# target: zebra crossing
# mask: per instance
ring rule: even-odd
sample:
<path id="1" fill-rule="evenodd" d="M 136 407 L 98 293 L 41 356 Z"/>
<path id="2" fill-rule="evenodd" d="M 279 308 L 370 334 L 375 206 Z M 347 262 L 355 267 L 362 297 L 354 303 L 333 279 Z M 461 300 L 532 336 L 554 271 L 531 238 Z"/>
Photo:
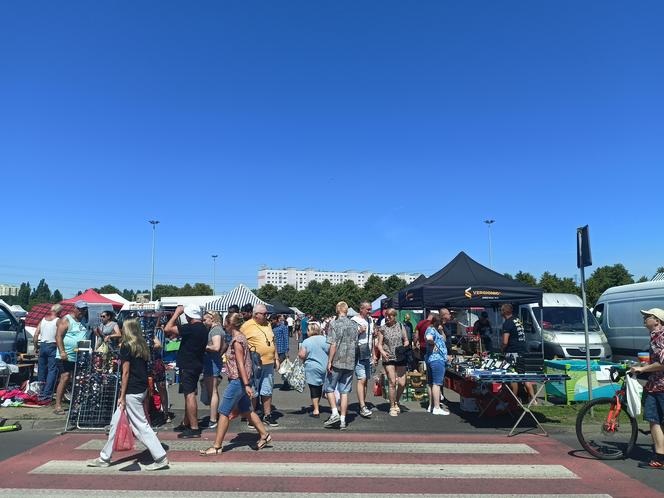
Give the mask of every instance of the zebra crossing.
<path id="1" fill-rule="evenodd" d="M 507 440 L 505 436 L 476 434 L 450 435 L 359 433 L 326 432 L 274 433 L 272 446 L 259 452 L 249 449 L 256 438 L 255 434 L 230 434 L 221 455 L 202 458 L 197 452 L 211 446 L 212 432 L 203 440 L 178 440 L 173 433 L 160 434 L 160 439 L 168 447 L 170 468 L 152 473 L 141 470 L 143 465 L 151 459 L 139 443 L 134 451 L 114 454 L 114 464 L 107 468 L 88 468 L 84 462 L 97 456 L 105 441 L 103 434 L 65 434 L 29 451 L 3 462 L 3 477 L 0 493 L 3 497 L 47 496 L 51 497 L 92 495 L 96 498 L 134 496 L 181 496 L 183 492 L 192 497 L 227 496 L 252 498 L 294 496 L 369 498 L 373 496 L 474 497 L 535 497 L 572 496 L 590 498 L 629 496 L 660 496 L 657 492 L 599 462 L 570 457 L 567 446 L 550 438 L 527 436 Z"/>

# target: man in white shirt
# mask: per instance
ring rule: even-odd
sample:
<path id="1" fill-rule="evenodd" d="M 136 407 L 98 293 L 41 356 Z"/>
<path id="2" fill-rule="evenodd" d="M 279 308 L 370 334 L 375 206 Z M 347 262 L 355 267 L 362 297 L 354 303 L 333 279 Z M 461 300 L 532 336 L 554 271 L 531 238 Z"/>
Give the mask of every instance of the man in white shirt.
<path id="1" fill-rule="evenodd" d="M 367 384 L 372 374 L 372 367 L 377 361 L 374 355 L 374 328 L 373 321 L 371 317 L 371 304 L 365 301 L 360 304 L 359 314 L 351 319 L 358 324 L 358 342 L 356 354 L 356 360 L 355 373 L 357 380 L 357 393 L 360 410 L 359 413 L 363 418 L 370 418 L 372 413 L 366 405 L 366 398 Z"/>

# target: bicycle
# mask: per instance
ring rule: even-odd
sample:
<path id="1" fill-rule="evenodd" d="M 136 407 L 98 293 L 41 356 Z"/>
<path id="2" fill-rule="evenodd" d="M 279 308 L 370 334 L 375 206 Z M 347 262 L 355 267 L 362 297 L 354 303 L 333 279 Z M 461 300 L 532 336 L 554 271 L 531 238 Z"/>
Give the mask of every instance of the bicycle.
<path id="1" fill-rule="evenodd" d="M 621 380 L 620 387 L 612 397 L 604 397 L 595 399 L 585 404 L 578 414 L 576 421 L 576 434 L 581 446 L 593 456 L 603 460 L 616 460 L 626 458 L 634 448 L 639 430 L 637 420 L 626 411 L 626 395 L 624 378 L 627 373 L 626 367 L 610 367 L 610 380 L 615 383 Z"/>

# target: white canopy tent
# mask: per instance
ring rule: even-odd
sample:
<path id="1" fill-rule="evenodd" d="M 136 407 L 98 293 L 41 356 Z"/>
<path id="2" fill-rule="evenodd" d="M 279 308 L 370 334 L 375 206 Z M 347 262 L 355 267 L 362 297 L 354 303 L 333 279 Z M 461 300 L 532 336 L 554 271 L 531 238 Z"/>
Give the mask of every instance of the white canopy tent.
<path id="1" fill-rule="evenodd" d="M 110 293 L 106 294 L 99 294 L 102 296 L 106 298 L 121 304 L 124 305 L 128 304 L 132 301 L 130 301 L 121 296 L 120 294 L 116 293 Z"/>
<path id="2" fill-rule="evenodd" d="M 382 300 L 387 298 L 388 297 L 384 294 L 383 294 L 371 303 L 372 311 L 376 311 L 380 309 L 381 309 L 381 302 Z"/>

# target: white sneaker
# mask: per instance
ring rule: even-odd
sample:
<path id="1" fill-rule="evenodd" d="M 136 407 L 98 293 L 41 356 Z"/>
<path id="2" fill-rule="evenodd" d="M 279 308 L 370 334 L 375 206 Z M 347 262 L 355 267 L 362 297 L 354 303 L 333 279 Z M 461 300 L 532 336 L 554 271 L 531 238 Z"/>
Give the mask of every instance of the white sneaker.
<path id="1" fill-rule="evenodd" d="M 169 462 L 168 460 L 165 456 L 161 461 L 157 462 L 154 462 L 144 467 L 145 470 L 150 471 L 154 471 L 166 468 L 170 467 L 169 466 Z"/>
<path id="2" fill-rule="evenodd" d="M 86 464 L 87 467 L 95 467 L 106 468 L 110 466 L 110 462 L 103 460 L 100 458 L 96 458 L 96 459 L 87 461 Z"/>
<path id="3" fill-rule="evenodd" d="M 430 413 L 432 412 L 432 406 L 431 404 L 427 407 L 426 411 Z"/>
<path id="4" fill-rule="evenodd" d="M 432 412 L 435 415 L 449 415 L 450 413 L 449 411 L 443 408 L 437 407 L 438 408 L 434 408 Z"/>

